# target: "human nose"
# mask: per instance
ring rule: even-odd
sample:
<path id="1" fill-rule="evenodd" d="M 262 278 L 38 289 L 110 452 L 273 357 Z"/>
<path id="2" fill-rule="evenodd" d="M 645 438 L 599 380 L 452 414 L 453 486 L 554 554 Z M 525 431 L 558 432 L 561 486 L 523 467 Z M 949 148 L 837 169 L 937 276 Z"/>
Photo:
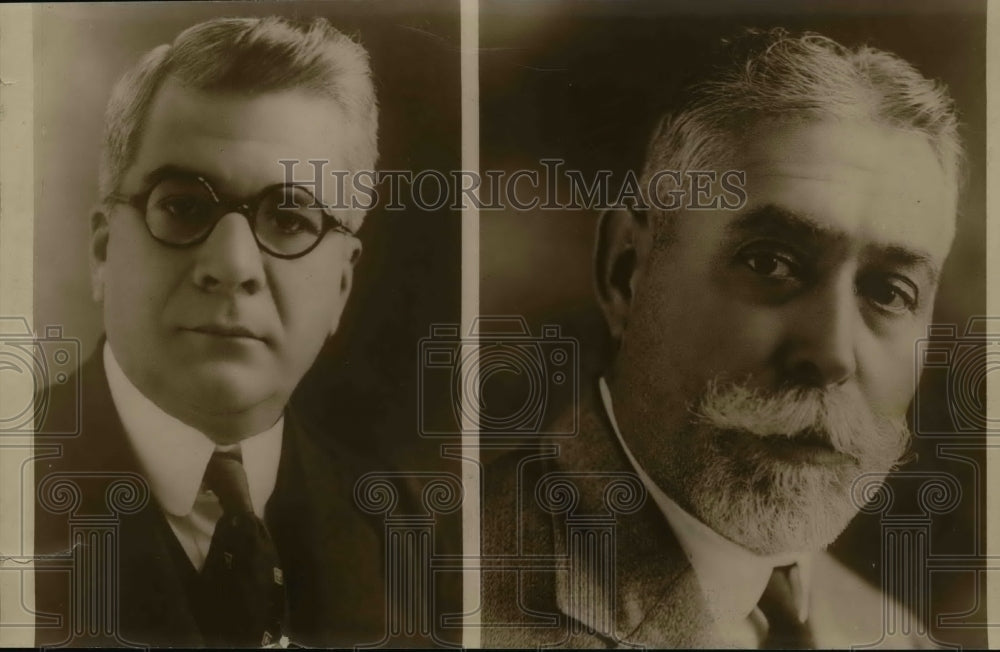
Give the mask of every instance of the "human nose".
<path id="1" fill-rule="evenodd" d="M 854 376 L 857 370 L 856 348 L 858 331 L 863 322 L 852 280 L 846 276 L 824 287 L 818 287 L 808 296 L 801 298 L 797 306 L 788 306 L 793 313 L 787 332 L 785 364 L 786 374 L 796 383 L 819 387 L 841 385 Z"/>
<path id="2" fill-rule="evenodd" d="M 248 220 L 241 213 L 231 212 L 220 218 L 206 240 L 197 247 L 197 259 L 193 270 L 194 282 L 201 289 L 210 292 L 242 292 L 253 295 L 263 287 L 264 275 L 262 256 Z"/>

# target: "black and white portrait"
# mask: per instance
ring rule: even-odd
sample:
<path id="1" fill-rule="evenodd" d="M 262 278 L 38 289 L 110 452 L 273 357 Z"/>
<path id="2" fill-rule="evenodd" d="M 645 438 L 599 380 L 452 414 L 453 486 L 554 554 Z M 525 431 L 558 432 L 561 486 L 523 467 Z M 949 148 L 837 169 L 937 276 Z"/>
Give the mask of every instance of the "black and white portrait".
<path id="1" fill-rule="evenodd" d="M 990 436 L 996 431 L 988 393 L 1000 321 L 988 277 L 995 230 L 988 228 L 989 73 L 988 3 L 984 0 L 307 0 L 28 4 L 0 8 L 0 645 L 55 647 L 584 648 L 978 648 L 990 645 Z"/>
<path id="2" fill-rule="evenodd" d="M 435 323 L 459 320 L 458 215 L 448 207 L 426 211 L 400 195 L 375 206 L 377 169 L 456 169 L 459 164 L 458 4 L 380 3 L 374 12 L 356 3 L 269 4 L 35 6 L 36 82 L 35 323 L 66 344 L 75 368 L 38 398 L 35 454 L 35 555 L 49 555 L 34 576 L 37 644 L 195 646 L 347 646 L 384 643 L 435 645 L 460 636 L 437 631 L 438 611 L 460 609 L 460 578 L 443 575 L 431 590 L 412 589 L 426 612 L 407 621 L 398 613 L 409 596 L 392 589 L 397 575 L 385 513 L 362 498 L 374 477 L 430 471 L 459 480 L 415 427 L 418 341 Z M 114 526 L 114 542 L 91 543 L 80 523 L 104 515 Z M 420 514 L 420 493 L 404 477 L 398 484 L 398 514 Z M 437 549 L 460 551 L 461 531 L 456 520 L 439 522 Z M 426 410 L 450 410 L 450 396 L 427 394 Z"/>
<path id="3" fill-rule="evenodd" d="M 548 327 L 576 345 L 577 391 L 560 390 L 551 360 L 539 382 L 562 403 L 540 438 L 481 432 L 493 445 L 483 471 L 483 644 L 489 646 L 807 647 L 985 645 L 984 495 L 985 340 L 984 155 L 984 6 L 974 3 L 738 3 L 572 2 L 533 5 L 481 2 L 481 147 L 483 169 L 528 170 L 517 189 L 523 209 L 482 212 L 482 312 L 520 315 L 537 334 Z M 511 416 L 526 402 L 525 379 L 500 376 L 484 393 Z"/>

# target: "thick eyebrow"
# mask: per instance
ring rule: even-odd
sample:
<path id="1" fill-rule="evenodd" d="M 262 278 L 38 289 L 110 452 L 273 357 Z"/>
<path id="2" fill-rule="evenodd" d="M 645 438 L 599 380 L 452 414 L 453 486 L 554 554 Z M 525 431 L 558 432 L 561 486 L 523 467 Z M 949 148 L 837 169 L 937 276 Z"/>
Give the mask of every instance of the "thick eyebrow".
<path id="1" fill-rule="evenodd" d="M 767 204 L 751 209 L 727 225 L 727 232 L 733 237 L 744 234 L 753 233 L 791 238 L 815 244 L 842 242 L 848 238 L 848 234 L 820 222 L 809 215 L 793 211 L 776 204 Z M 924 251 L 895 244 L 874 243 L 865 248 L 874 254 L 873 257 L 886 265 L 919 269 L 927 275 L 930 282 L 936 284 L 940 275 L 940 269 L 932 256 Z"/>
<path id="2" fill-rule="evenodd" d="M 935 285 L 939 282 L 940 269 L 930 255 L 924 252 L 893 245 L 875 247 L 877 257 L 888 265 L 902 267 L 920 269 L 928 276 L 928 280 Z"/>
<path id="3" fill-rule="evenodd" d="M 731 236 L 749 233 L 771 234 L 805 240 L 838 242 L 847 238 L 846 234 L 821 223 L 808 215 L 789 210 L 776 204 L 767 204 L 751 209 L 727 225 L 727 230 Z"/>
<path id="4" fill-rule="evenodd" d="M 176 176 L 196 176 L 205 178 L 214 187 L 213 180 L 203 172 L 195 169 L 175 164 L 165 164 L 156 168 L 143 176 L 143 188 L 149 188 L 165 178 Z"/>
<path id="5" fill-rule="evenodd" d="M 212 188 L 214 192 L 219 193 L 218 189 L 221 184 L 217 182 L 216 178 L 200 170 L 177 164 L 163 164 L 142 177 L 143 188 L 150 188 L 166 178 L 175 177 L 200 177 L 207 181 Z M 317 199 L 311 190 L 304 184 L 293 183 L 284 185 L 303 190 L 315 199 Z M 224 197 L 220 193 L 219 198 Z"/>
<path id="6" fill-rule="evenodd" d="M 162 180 L 172 177 L 200 177 L 208 182 L 216 201 L 226 202 L 226 196 L 216 189 L 220 186 L 213 177 L 197 169 L 175 164 L 163 164 L 143 176 L 142 181 L 144 190 L 150 190 Z M 289 184 L 290 186 L 305 191 L 314 201 L 319 203 L 323 211 L 331 217 L 335 217 L 327 206 L 308 189 L 304 185 L 294 184 Z"/>

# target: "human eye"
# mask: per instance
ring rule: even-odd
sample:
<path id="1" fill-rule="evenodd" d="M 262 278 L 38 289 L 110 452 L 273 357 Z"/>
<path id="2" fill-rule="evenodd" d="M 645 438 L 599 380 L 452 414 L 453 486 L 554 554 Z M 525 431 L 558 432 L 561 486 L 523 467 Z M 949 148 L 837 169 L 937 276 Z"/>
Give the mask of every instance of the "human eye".
<path id="1" fill-rule="evenodd" d="M 276 236 L 286 237 L 293 236 L 317 236 L 322 233 L 323 225 L 322 211 L 315 198 L 307 192 L 297 187 L 279 186 L 268 190 L 262 198 L 258 208 L 258 219 L 263 222 L 264 230 Z"/>
<path id="2" fill-rule="evenodd" d="M 150 193 L 148 210 L 156 220 L 178 223 L 192 223 L 210 220 L 215 204 L 214 199 L 207 188 L 197 178 L 179 177 L 173 177 L 161 180 Z"/>
<path id="3" fill-rule="evenodd" d="M 774 242 L 767 241 L 752 243 L 740 250 L 737 256 L 737 260 L 754 274 L 762 279 L 777 282 L 787 282 L 800 280 L 802 276 L 802 264 L 799 255 L 787 246 Z"/>
<path id="4" fill-rule="evenodd" d="M 176 220 L 191 221 L 204 220 L 211 212 L 212 202 L 206 198 L 191 194 L 178 193 L 161 197 L 156 201 L 156 208 Z"/>
<path id="5" fill-rule="evenodd" d="M 916 312 L 919 305 L 919 291 L 915 283 L 900 275 L 889 273 L 872 273 L 862 277 L 858 283 L 859 293 L 878 309 L 886 313 L 895 314 L 903 314 Z"/>
<path id="6" fill-rule="evenodd" d="M 286 235 L 296 235 L 301 234 L 320 235 L 322 222 L 313 215 L 297 212 L 293 210 L 285 210 L 277 209 L 269 212 L 266 217 L 271 227 L 275 232 Z"/>

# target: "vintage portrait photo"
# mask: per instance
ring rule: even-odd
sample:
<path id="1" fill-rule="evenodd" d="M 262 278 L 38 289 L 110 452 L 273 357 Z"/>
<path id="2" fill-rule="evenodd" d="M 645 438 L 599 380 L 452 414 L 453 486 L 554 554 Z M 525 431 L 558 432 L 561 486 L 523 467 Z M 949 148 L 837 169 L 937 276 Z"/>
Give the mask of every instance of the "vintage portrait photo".
<path id="1" fill-rule="evenodd" d="M 484 314 L 519 316 L 535 348 L 508 357 L 526 372 L 500 374 L 483 391 L 498 427 L 480 432 L 484 452 L 482 532 L 482 644 L 487 647 L 727 647 L 772 649 L 986 645 L 985 472 L 985 349 L 993 332 L 985 311 L 985 2 L 578 2 L 520 3 L 480 2 L 482 169 L 496 171 L 503 206 L 481 211 L 481 309 Z M 545 415 L 538 430 L 520 428 L 528 411 Z"/>
<path id="2" fill-rule="evenodd" d="M 453 170 L 460 164 L 458 12 L 457 2 L 303 3 L 78 4 L 33 6 L 35 105 L 34 315 L 51 383 L 35 396 L 33 613 L 36 645 L 225 647 L 405 645 L 426 647 L 457 643 L 462 632 L 441 630 L 441 614 L 461 611 L 460 576 L 426 571 L 428 556 L 461 553 L 460 478 L 416 427 L 417 396 L 426 412 L 452 412 L 450 394 L 419 391 L 418 343 L 435 324 L 459 321 L 459 215 L 448 206 L 417 205 L 405 184 L 389 192 L 379 184 L 378 170 Z M 425 519 L 407 530 L 397 523 L 404 518 Z M 429 482 L 446 494 L 426 497 Z"/>
<path id="3" fill-rule="evenodd" d="M 861 649 L 987 649 L 996 623 L 996 425 L 1000 295 L 989 285 L 1000 237 L 989 211 L 1000 18 L 987 0 L 162 0 L 0 4 L 0 648 Z"/>

